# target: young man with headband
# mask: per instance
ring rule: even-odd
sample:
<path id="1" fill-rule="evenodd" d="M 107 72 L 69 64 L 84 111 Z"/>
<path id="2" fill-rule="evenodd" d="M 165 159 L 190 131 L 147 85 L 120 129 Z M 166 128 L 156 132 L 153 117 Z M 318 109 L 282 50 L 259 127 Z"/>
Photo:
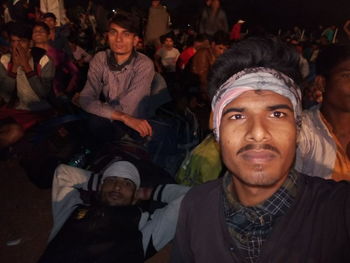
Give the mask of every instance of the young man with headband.
<path id="1" fill-rule="evenodd" d="M 301 99 L 298 84 L 298 55 L 289 47 L 275 39 L 251 38 L 238 43 L 219 58 L 213 68 L 210 85 L 215 94 L 212 100 L 213 122 L 215 137 L 219 143 L 222 159 L 228 170 L 224 177 L 192 188 L 183 200 L 180 211 L 172 262 L 218 262 L 223 263 L 230 262 L 349 262 L 350 258 L 349 244 L 350 238 L 350 184 L 346 182 L 338 183 L 304 175 L 293 170 L 298 136 L 301 126 Z"/>

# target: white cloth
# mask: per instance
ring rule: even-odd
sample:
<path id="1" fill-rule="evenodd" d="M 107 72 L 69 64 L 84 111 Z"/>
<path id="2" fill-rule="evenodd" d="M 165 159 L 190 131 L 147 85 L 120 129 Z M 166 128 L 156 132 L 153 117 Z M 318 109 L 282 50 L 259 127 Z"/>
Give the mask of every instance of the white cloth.
<path id="1" fill-rule="evenodd" d="M 166 70 L 168 72 L 175 72 L 176 70 L 176 64 L 177 60 L 180 55 L 179 49 L 173 48 L 170 50 L 164 47 L 161 47 L 155 54 L 161 58 L 161 62 L 163 66 Z"/>
<path id="2" fill-rule="evenodd" d="M 180 205 L 183 198 L 189 189 L 189 187 L 170 184 L 164 187 L 160 186 L 156 189 L 153 195 L 155 197 L 161 196 L 161 202 L 168 203 L 165 207 L 156 210 L 152 215 L 147 212 L 142 213 L 139 224 L 139 229 L 142 233 L 142 239 L 144 251 L 145 252 L 151 239 L 155 249 L 159 250 L 174 238 Z M 77 205 L 83 203 L 80 198 L 80 194 L 77 188 L 87 189 L 87 185 L 91 174 L 89 171 L 62 164 L 56 168 L 53 180 L 52 195 L 52 207 L 54 224 L 49 239 L 50 241 L 56 235 Z M 92 185 L 94 191 L 98 187 L 96 179 Z"/>
<path id="3" fill-rule="evenodd" d="M 74 59 L 77 60 L 84 59 L 82 60 L 86 63 L 89 63 L 92 58 L 92 56 L 79 46 L 76 46 L 76 47 L 75 51 L 72 52 Z"/>
<path id="4" fill-rule="evenodd" d="M 61 24 L 65 24 L 67 21 L 68 20 L 66 16 L 64 4 L 64 0 L 40 0 L 40 9 L 42 13 L 46 13 L 50 12 L 54 14 L 56 16 L 57 26 L 60 26 Z"/>
<path id="5" fill-rule="evenodd" d="M 327 127 L 321 118 L 319 106 L 316 106 L 311 109 L 304 111 L 302 117 L 302 125 L 298 139 L 298 143 L 295 166 L 296 170 L 307 175 L 321 177 L 326 179 L 330 179 L 332 175 L 335 161 L 337 148 L 336 143 Z"/>
<path id="6" fill-rule="evenodd" d="M 135 185 L 137 190 L 140 186 L 140 176 L 138 171 L 136 167 L 131 163 L 127 161 L 116 161 L 109 165 L 107 169 L 103 172 L 102 181 L 107 177 L 118 177 L 125 178 L 131 180 Z"/>

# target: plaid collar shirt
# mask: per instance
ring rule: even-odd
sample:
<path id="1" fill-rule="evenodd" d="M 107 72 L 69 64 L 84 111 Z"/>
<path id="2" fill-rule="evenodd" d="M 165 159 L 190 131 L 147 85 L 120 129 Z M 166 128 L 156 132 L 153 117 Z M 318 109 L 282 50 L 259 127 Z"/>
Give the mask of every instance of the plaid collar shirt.
<path id="1" fill-rule="evenodd" d="M 292 205 L 297 192 L 297 180 L 298 174 L 293 170 L 289 175 L 284 183 L 277 192 L 264 202 L 253 207 L 248 207 L 241 205 L 232 189 L 232 175 L 228 172 L 225 174 L 223 182 L 223 192 L 224 214 L 228 229 L 231 236 L 240 250 L 246 262 L 252 263 L 256 262 L 261 252 L 263 245 L 272 229 L 273 224 L 278 217 L 284 215 Z"/>

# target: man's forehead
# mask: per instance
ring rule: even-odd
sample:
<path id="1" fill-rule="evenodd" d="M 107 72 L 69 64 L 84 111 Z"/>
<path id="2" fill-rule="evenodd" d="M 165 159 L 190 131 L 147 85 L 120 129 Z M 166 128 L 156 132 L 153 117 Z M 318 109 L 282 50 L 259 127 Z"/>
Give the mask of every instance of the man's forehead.
<path id="1" fill-rule="evenodd" d="M 241 104 L 247 101 L 250 101 L 252 97 L 261 96 L 261 99 L 258 100 L 255 105 L 258 106 L 257 104 L 263 105 L 265 107 L 269 109 L 279 108 L 274 106 L 278 105 L 280 108 L 284 108 L 288 109 L 293 112 L 294 112 L 292 103 L 289 98 L 286 97 L 276 92 L 269 90 L 263 90 L 257 89 L 259 90 L 251 90 L 242 92 L 242 93 L 229 102 L 227 104 L 224 108 L 224 112 L 221 114 L 223 115 L 225 114 L 225 110 L 233 105 L 237 104 Z"/>
<path id="2" fill-rule="evenodd" d="M 287 101 L 291 101 L 288 98 L 282 95 L 275 91 L 262 89 L 256 89 L 254 90 L 250 90 L 242 92 L 242 93 L 235 98 L 235 99 L 253 94 L 264 96 L 264 95 L 266 96 L 270 95 L 275 96 L 282 97 L 289 100 Z"/>
<path id="3" fill-rule="evenodd" d="M 30 40 L 26 38 L 22 38 L 15 35 L 11 35 L 10 38 L 11 40 L 16 41 L 30 41 Z"/>
<path id="4" fill-rule="evenodd" d="M 43 19 L 45 23 L 46 22 L 51 22 L 49 21 L 54 22 L 57 20 L 55 18 L 51 17 L 47 17 Z"/>
<path id="5" fill-rule="evenodd" d="M 128 178 L 117 176 L 108 176 L 103 180 L 113 180 L 117 181 L 115 180 L 129 181 L 133 183 L 134 183 L 133 181 Z"/>
<path id="6" fill-rule="evenodd" d="M 109 26 L 109 29 L 112 30 L 112 29 L 117 31 L 126 32 L 130 32 L 129 30 L 117 24 L 113 23 L 112 22 Z"/>
<path id="7" fill-rule="evenodd" d="M 335 73 L 344 72 L 350 71 L 350 58 L 347 59 L 341 62 L 337 65 L 331 70 L 331 74 Z"/>

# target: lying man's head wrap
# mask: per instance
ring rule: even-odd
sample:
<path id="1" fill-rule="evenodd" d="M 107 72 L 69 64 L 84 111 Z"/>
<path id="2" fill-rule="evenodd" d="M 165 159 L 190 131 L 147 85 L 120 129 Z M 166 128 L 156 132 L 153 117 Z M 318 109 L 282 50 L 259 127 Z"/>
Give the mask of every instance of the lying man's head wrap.
<path id="1" fill-rule="evenodd" d="M 211 104 L 213 113 L 214 114 L 213 121 L 214 134 L 217 141 L 219 140 L 220 132 L 220 126 L 223 109 L 231 102 L 245 91 L 256 90 L 269 90 L 281 95 L 289 99 L 293 105 L 294 115 L 297 127 L 299 130 L 301 126 L 301 115 L 302 111 L 301 102 L 301 94 L 300 90 L 293 80 L 282 73 L 269 68 L 258 67 L 256 68 L 247 68 L 233 75 L 223 84 L 219 87 L 214 96 Z"/>
<path id="2" fill-rule="evenodd" d="M 128 179 L 132 181 L 135 185 L 137 190 L 140 186 L 141 181 L 140 179 L 140 175 L 136 167 L 131 163 L 127 161 L 115 161 L 117 162 L 113 162 L 103 173 L 102 180 L 103 182 L 105 178 L 110 177 L 118 177 Z"/>

